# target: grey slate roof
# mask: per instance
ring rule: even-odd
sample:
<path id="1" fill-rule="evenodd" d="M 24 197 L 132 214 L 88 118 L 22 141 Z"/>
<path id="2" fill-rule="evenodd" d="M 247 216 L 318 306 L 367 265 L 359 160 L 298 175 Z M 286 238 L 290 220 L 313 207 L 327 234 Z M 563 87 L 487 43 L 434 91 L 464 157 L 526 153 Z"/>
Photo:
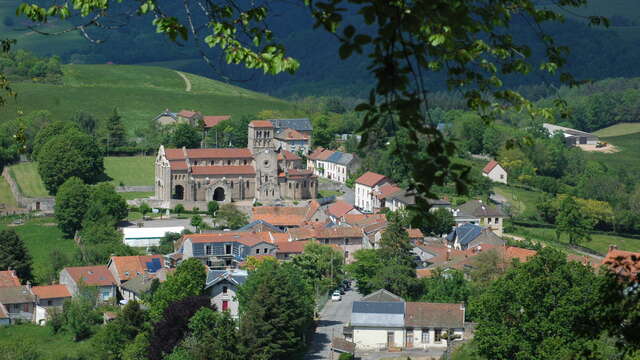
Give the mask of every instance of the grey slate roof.
<path id="1" fill-rule="evenodd" d="M 242 285 L 246 280 L 248 276 L 247 271 L 243 270 L 232 270 L 234 271 L 226 270 L 212 270 L 207 273 L 205 288 L 208 288 L 224 280 L 226 280 L 237 285 Z"/>
<path id="2" fill-rule="evenodd" d="M 373 326 L 396 327 L 404 327 L 404 320 L 405 302 L 369 302 L 357 301 L 352 304 L 351 326 Z"/>
<path id="3" fill-rule="evenodd" d="M 284 129 L 289 128 L 293 129 L 297 131 L 305 131 L 309 132 L 313 130 L 313 127 L 310 120 L 307 118 L 299 118 L 297 119 L 273 119 L 267 120 L 272 123 L 278 132 Z"/>
<path id="4" fill-rule="evenodd" d="M 240 232 L 253 230 L 252 229 L 253 227 L 257 225 L 262 225 L 270 229 L 271 231 L 279 233 L 283 231 L 282 230 L 267 222 L 263 220 L 256 220 L 236 230 Z"/>
<path id="5" fill-rule="evenodd" d="M 499 208 L 494 206 L 490 206 L 487 204 L 479 200 L 471 200 L 461 205 L 458 209 L 463 212 L 469 214 L 473 216 L 482 217 L 506 217 Z"/>
<path id="6" fill-rule="evenodd" d="M 336 152 L 333 153 L 333 154 L 328 157 L 325 161 L 342 165 L 348 165 L 354 159 L 354 155 L 350 153 Z"/>
<path id="7" fill-rule="evenodd" d="M 146 279 L 142 274 L 132 278 L 127 281 L 120 286 L 124 289 L 132 292 L 139 296 L 147 292 L 151 289 L 151 284 L 152 286 L 153 279 L 147 277 Z"/>
<path id="8" fill-rule="evenodd" d="M 448 241 L 452 242 L 458 239 L 458 241 L 461 245 L 465 245 L 476 239 L 482 232 L 482 228 L 477 225 L 467 223 L 455 228 L 447 237 Z"/>

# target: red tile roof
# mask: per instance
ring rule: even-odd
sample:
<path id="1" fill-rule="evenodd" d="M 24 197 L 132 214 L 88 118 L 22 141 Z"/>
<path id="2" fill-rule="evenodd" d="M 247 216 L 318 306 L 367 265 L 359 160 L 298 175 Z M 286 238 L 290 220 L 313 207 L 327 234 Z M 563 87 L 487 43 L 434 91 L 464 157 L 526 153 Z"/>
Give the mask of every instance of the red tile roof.
<path id="1" fill-rule="evenodd" d="M 90 286 L 103 286 L 114 285 L 117 283 L 106 265 L 97 265 L 95 266 L 71 267 L 64 268 L 69 274 L 74 281 L 78 284 L 82 280 L 83 283 Z"/>
<path id="2" fill-rule="evenodd" d="M 309 140 L 309 136 L 305 134 L 303 134 L 294 129 L 288 128 L 286 128 L 276 136 L 278 139 L 287 140 Z"/>
<path id="3" fill-rule="evenodd" d="M 379 192 L 375 196 L 379 199 L 383 199 L 397 192 L 403 190 L 391 183 L 387 183 L 381 186 L 380 185 Z"/>
<path id="4" fill-rule="evenodd" d="M 304 248 L 309 241 L 285 241 L 283 242 L 279 242 L 275 244 L 278 246 L 277 253 L 298 254 L 303 254 Z"/>
<path id="5" fill-rule="evenodd" d="M 159 259 L 162 266 L 164 267 L 164 257 L 161 255 L 147 255 L 145 256 L 111 256 L 110 262 L 115 268 L 118 277 L 120 281 L 125 281 L 142 274 L 148 269 L 146 263 L 153 261 L 151 259 Z"/>
<path id="6" fill-rule="evenodd" d="M 606 265 L 609 269 L 617 274 L 627 277 L 633 278 L 637 278 L 640 271 L 640 252 L 633 252 L 614 249 L 610 249 L 606 256 L 602 261 L 602 265 Z"/>
<path id="7" fill-rule="evenodd" d="M 503 251 L 505 258 L 510 259 L 518 259 L 522 262 L 527 262 L 529 259 L 537 254 L 537 251 L 528 249 L 520 248 L 512 246 L 507 246 Z"/>
<path id="8" fill-rule="evenodd" d="M 66 286 L 58 284 L 57 285 L 37 286 L 32 287 L 32 292 L 36 295 L 41 299 L 66 298 L 70 298 L 71 295 Z"/>
<path id="9" fill-rule="evenodd" d="M 255 170 L 253 166 L 247 165 L 240 166 L 194 166 L 191 168 L 194 175 L 255 175 Z"/>
<path id="10" fill-rule="evenodd" d="M 245 148 L 208 148 L 206 149 L 186 149 L 187 155 L 189 158 L 196 159 L 250 159 L 253 157 L 249 149 Z M 175 149 L 169 148 L 165 150 L 165 154 L 168 160 L 182 160 L 186 158 L 182 149 Z"/>
<path id="11" fill-rule="evenodd" d="M 203 119 L 205 127 L 206 128 L 210 128 L 214 127 L 220 123 L 221 122 L 227 120 L 228 120 L 232 117 L 229 115 L 222 115 L 220 116 L 204 116 Z"/>
<path id="12" fill-rule="evenodd" d="M 405 315 L 405 326 L 410 327 L 423 328 L 427 327 L 450 328 L 464 328 L 464 304 L 446 303 L 406 302 Z"/>
<path id="13" fill-rule="evenodd" d="M 366 172 L 356 180 L 356 183 L 364 185 L 371 187 L 373 187 L 384 181 L 389 179 L 386 176 L 372 172 Z"/>
<path id="14" fill-rule="evenodd" d="M 269 121 L 265 120 L 255 120 L 250 122 L 249 126 L 254 127 L 269 128 L 273 128 L 273 124 Z"/>
<path id="15" fill-rule="evenodd" d="M 420 229 L 416 228 L 411 228 L 413 229 L 407 229 L 407 233 L 408 233 L 410 239 L 422 239 L 424 238 L 424 234 L 422 233 Z"/>
<path id="16" fill-rule="evenodd" d="M 287 173 L 283 172 L 280 172 L 278 176 L 281 177 L 290 177 L 288 178 L 297 177 L 313 177 L 313 170 L 311 169 L 289 169 L 288 168 Z"/>
<path id="17" fill-rule="evenodd" d="M 342 200 L 338 200 L 327 208 L 327 212 L 328 214 L 337 218 L 341 218 L 349 212 L 355 209 L 353 205 Z"/>
<path id="18" fill-rule="evenodd" d="M 188 168 L 186 162 L 187 161 L 181 160 L 171 160 L 173 161 L 169 161 L 170 165 L 170 168 L 173 170 L 185 170 Z"/>
<path id="19" fill-rule="evenodd" d="M 318 160 L 318 156 L 325 150 L 323 147 L 317 147 L 308 157 L 308 159 L 313 160 Z"/>
<path id="20" fill-rule="evenodd" d="M 307 207 L 295 207 L 273 206 L 262 206 L 258 207 L 254 207 L 252 221 L 258 220 L 262 220 L 276 226 L 300 226 L 306 219 L 307 211 Z"/>
<path id="21" fill-rule="evenodd" d="M 199 114 L 199 112 L 192 110 L 185 110 L 183 109 L 177 114 L 182 117 L 190 118 L 196 115 L 197 114 Z"/>
<path id="22" fill-rule="evenodd" d="M 5 271 L 0 271 L 0 288 L 5 287 L 14 287 L 19 286 L 21 285 L 20 280 L 17 275 L 16 276 L 15 270 L 7 270 Z"/>
<path id="23" fill-rule="evenodd" d="M 278 160 L 287 160 L 291 161 L 300 160 L 301 158 L 296 154 L 292 152 L 286 150 L 282 150 L 278 155 Z"/>
<path id="24" fill-rule="evenodd" d="M 289 234 L 293 240 L 318 239 L 352 238 L 362 238 L 363 236 L 362 228 L 358 227 L 344 227 L 322 228 L 301 227 L 289 229 Z"/>
<path id="25" fill-rule="evenodd" d="M 336 152 L 329 150 L 326 149 L 320 153 L 317 158 L 317 160 L 321 160 L 322 161 L 327 160 L 330 156 L 334 154 Z"/>
<path id="26" fill-rule="evenodd" d="M 494 160 L 492 160 L 483 168 L 482 172 L 487 174 L 491 172 L 498 164 L 499 163 Z"/>

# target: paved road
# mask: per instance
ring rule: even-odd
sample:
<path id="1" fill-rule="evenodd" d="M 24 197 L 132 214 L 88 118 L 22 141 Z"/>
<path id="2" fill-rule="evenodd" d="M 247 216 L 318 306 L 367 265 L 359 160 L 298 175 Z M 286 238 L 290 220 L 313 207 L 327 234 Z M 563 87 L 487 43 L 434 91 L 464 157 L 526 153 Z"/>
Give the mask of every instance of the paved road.
<path id="1" fill-rule="evenodd" d="M 351 314 L 352 303 L 358 300 L 362 297 L 355 289 L 346 292 L 342 297 L 342 301 L 333 303 L 330 299 L 320 314 L 320 318 L 310 350 L 305 357 L 305 360 L 331 360 L 331 355 L 330 347 L 332 336 L 337 337 L 342 337 L 343 326 L 349 321 Z M 333 359 L 337 359 L 336 355 Z"/>

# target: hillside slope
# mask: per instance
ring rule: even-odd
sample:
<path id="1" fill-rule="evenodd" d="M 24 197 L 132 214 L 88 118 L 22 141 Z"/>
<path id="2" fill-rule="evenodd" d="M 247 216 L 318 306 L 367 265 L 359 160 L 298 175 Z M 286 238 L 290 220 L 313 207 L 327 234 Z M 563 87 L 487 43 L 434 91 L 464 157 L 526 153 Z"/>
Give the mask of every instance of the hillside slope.
<path id="1" fill-rule="evenodd" d="M 24 82 L 14 83 L 13 86 L 18 94 L 16 101 L 11 101 L 4 107 L 0 109 L 0 119 L 15 117 L 18 111 L 26 113 L 36 110 L 49 110 L 55 119 L 70 119 L 75 112 L 84 111 L 100 118 L 108 117 L 117 107 L 129 132 L 139 128 L 146 128 L 153 118 L 166 109 L 177 111 L 181 109 L 196 109 L 207 115 L 218 115 L 229 114 L 235 117 L 256 113 L 263 110 L 276 110 L 285 111 L 292 108 L 287 102 L 262 94 L 188 73 L 183 73 L 191 84 L 191 90 L 187 93 L 185 81 L 176 71 L 157 67 L 121 65 L 65 65 L 63 83 L 59 85 Z"/>

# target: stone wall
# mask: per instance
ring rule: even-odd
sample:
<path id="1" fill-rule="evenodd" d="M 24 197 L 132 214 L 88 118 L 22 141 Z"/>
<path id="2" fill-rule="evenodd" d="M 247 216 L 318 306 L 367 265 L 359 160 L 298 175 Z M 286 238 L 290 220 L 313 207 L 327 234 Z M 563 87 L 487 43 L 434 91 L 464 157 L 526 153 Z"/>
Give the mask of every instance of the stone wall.
<path id="1" fill-rule="evenodd" d="M 10 176 L 8 167 L 4 167 L 2 175 L 6 180 L 9 185 L 15 199 L 19 207 L 25 208 L 31 211 L 40 211 L 44 213 L 51 214 L 54 212 L 55 198 L 51 197 L 33 198 L 24 196 L 21 191 L 19 187 L 11 176 Z"/>

